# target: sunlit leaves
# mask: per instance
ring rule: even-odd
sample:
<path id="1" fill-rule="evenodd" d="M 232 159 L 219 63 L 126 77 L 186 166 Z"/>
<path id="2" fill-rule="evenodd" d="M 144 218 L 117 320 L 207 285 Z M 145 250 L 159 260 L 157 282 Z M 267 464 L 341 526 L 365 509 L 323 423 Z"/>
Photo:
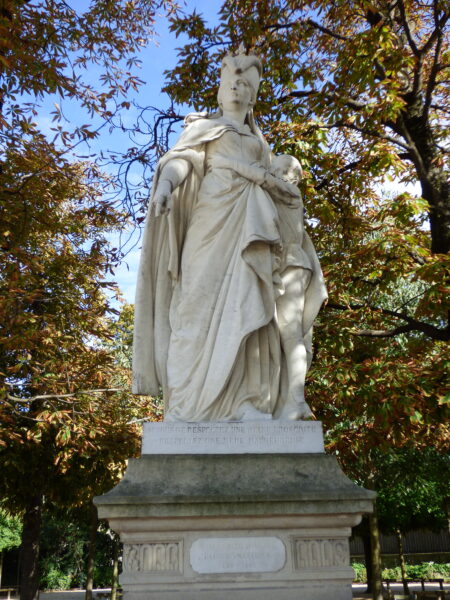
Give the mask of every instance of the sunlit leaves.
<path id="1" fill-rule="evenodd" d="M 139 436 L 139 427 L 129 422 L 153 412 L 148 400 L 134 399 L 129 393 L 128 371 L 114 358 L 111 345 L 117 331 L 109 298 L 114 290 L 110 270 L 119 258 L 106 242 L 105 235 L 122 223 L 123 216 L 101 195 L 103 176 L 94 164 L 68 162 L 53 145 L 35 134 L 32 142 L 23 145 L 22 150 L 9 149 L 0 176 L 0 228 L 2 232 L 0 274 L 1 355 L 0 361 L 0 459 L 2 466 L 0 494 L 14 511 L 23 508 L 31 492 L 40 492 L 50 502 L 78 504 L 113 485 L 123 468 L 125 459 L 136 452 Z"/>
<path id="2" fill-rule="evenodd" d="M 237 50 L 240 43 L 263 58 L 265 70 L 255 111 L 257 119 L 274 151 L 294 154 L 301 162 L 305 174 L 301 184 L 309 230 L 320 257 L 330 297 L 315 330 L 316 357 L 309 378 L 308 397 L 329 433 L 329 445 L 344 457 L 363 452 L 366 446 L 403 446 L 412 439 L 419 447 L 431 443 L 444 446 L 448 441 L 444 425 L 449 411 L 444 404 L 448 355 L 448 265 L 445 253 L 448 249 L 448 170 L 448 83 L 448 8 L 437 2 L 428 3 L 406 0 L 390 5 L 379 2 L 329 2 L 314 0 L 305 3 L 243 0 L 222 5 L 218 28 L 198 19 L 189 28 L 189 15 L 178 11 L 172 18 L 172 30 L 188 34 L 189 42 L 180 48 L 178 65 L 167 74 L 166 91 L 178 102 L 186 102 L 195 109 L 215 108 L 220 60 L 228 50 Z M 422 197 L 402 190 L 403 184 L 420 183 Z M 387 181 L 401 190 L 389 192 L 384 189 Z"/>

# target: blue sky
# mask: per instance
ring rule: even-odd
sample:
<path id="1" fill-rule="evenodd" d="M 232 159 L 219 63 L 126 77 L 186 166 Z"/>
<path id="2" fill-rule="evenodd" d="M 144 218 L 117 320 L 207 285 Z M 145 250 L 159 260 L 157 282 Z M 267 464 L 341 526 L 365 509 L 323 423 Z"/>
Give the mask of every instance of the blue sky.
<path id="1" fill-rule="evenodd" d="M 139 89 L 138 98 L 140 105 L 168 106 L 168 100 L 166 95 L 160 92 L 164 82 L 163 74 L 164 70 L 173 68 L 177 62 L 176 48 L 183 46 L 183 37 L 175 38 L 175 34 L 169 33 L 167 20 L 163 17 L 159 17 L 155 27 L 157 34 L 153 42 L 148 45 L 141 54 L 142 66 L 139 75 L 146 83 Z M 115 272 L 115 276 L 126 302 L 134 302 L 134 296 L 140 250 L 139 244 L 128 252 L 123 263 Z M 187 0 L 186 5 L 187 12 L 191 12 L 194 8 L 205 17 L 209 23 L 217 23 L 217 15 L 223 0 L 203 0 L 199 1 Z M 129 247 L 133 247 L 137 239 L 135 235 L 130 241 Z M 131 113 L 128 118 L 133 121 L 134 117 Z"/>
<path id="2" fill-rule="evenodd" d="M 137 76 L 145 82 L 128 100 L 134 99 L 142 106 L 167 107 L 169 100 L 166 95 L 161 93 L 164 82 L 164 70 L 173 68 L 177 62 L 176 48 L 182 46 L 185 41 L 181 35 L 178 39 L 169 30 L 168 21 L 161 13 L 157 19 L 155 26 L 156 35 L 137 57 L 143 62 L 141 68 L 133 71 Z M 130 248 L 122 265 L 115 270 L 115 278 L 126 302 L 134 302 L 134 295 L 140 250 L 138 234 L 130 235 L 131 229 L 122 231 L 122 240 L 130 238 L 126 249 Z M 84 123 L 93 123 L 98 126 L 102 121 L 94 122 L 73 102 L 62 100 L 56 95 L 47 98 L 42 102 L 37 119 L 40 129 L 51 138 L 55 134 L 50 130 L 53 126 L 51 112 L 55 110 L 55 101 L 59 105 L 70 125 L 78 126 Z M 77 152 L 84 155 L 93 154 L 103 151 L 123 150 L 132 145 L 126 133 L 117 130 L 112 132 L 105 126 L 97 138 L 88 145 L 77 146 Z M 184 4 L 186 12 L 190 13 L 194 9 L 203 15 L 209 23 L 217 23 L 218 13 L 223 0 L 187 0 Z M 86 10 L 89 4 L 88 0 L 72 0 L 67 3 L 79 12 Z M 133 126 L 137 113 L 131 109 L 122 115 L 125 126 Z M 84 75 L 87 81 L 96 79 L 96 67 L 91 67 Z M 111 242 L 115 247 L 118 243 L 120 233 L 111 237 Z M 135 178 L 137 182 L 140 174 L 136 173 Z"/>

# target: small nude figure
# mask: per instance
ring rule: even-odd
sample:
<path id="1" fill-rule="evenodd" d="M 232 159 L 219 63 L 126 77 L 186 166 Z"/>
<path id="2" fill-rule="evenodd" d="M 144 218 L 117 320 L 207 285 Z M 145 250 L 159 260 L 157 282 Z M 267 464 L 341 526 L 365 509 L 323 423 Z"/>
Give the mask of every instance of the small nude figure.
<path id="1" fill-rule="evenodd" d="M 270 171 L 273 176 L 284 181 L 288 186 L 289 194 L 280 195 L 278 189 L 273 189 L 272 196 L 276 201 L 283 249 L 280 269 L 284 292 L 278 299 L 276 305 L 281 341 L 286 360 L 289 387 L 288 398 L 277 418 L 284 420 L 298 420 L 312 417 L 311 410 L 305 401 L 304 392 L 305 379 L 310 361 L 310 351 L 308 354 L 303 325 L 303 315 L 306 290 L 310 282 L 313 268 L 309 257 L 303 249 L 304 225 L 303 205 L 298 187 L 302 174 L 301 166 L 297 159 L 289 155 L 280 155 L 273 158 Z"/>

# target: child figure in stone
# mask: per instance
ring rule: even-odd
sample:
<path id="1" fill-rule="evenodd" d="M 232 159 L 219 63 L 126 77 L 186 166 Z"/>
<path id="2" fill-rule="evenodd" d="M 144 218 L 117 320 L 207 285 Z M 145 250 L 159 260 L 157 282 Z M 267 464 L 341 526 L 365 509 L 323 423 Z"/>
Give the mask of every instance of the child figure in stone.
<path id="1" fill-rule="evenodd" d="M 267 189 L 276 201 L 282 244 L 282 253 L 280 271 L 284 292 L 277 300 L 276 308 L 282 346 L 285 356 L 288 375 L 288 397 L 277 418 L 291 420 L 310 418 L 313 414 L 305 401 L 304 392 L 305 377 L 311 361 L 311 333 L 304 331 L 303 318 L 306 291 L 310 282 L 313 270 L 310 258 L 303 248 L 305 235 L 304 226 L 304 211 L 298 186 L 302 176 L 301 165 L 297 159 L 289 155 L 280 155 L 273 158 L 270 171 L 271 175 L 285 182 L 288 193 L 280 194 L 279 187 L 273 186 L 273 190 Z"/>
<path id="2" fill-rule="evenodd" d="M 311 331 L 310 327 L 305 330 L 304 321 L 305 295 L 315 267 L 310 260 L 312 244 L 304 230 L 303 205 L 298 187 L 302 174 L 301 165 L 297 159 L 287 154 L 272 157 L 270 171 L 258 165 L 253 165 L 221 156 L 214 157 L 209 163 L 209 168 L 228 168 L 266 189 L 274 200 L 277 208 L 282 249 L 279 270 L 284 291 L 276 300 L 276 309 L 282 347 L 285 357 L 283 364 L 287 371 L 287 389 L 284 394 L 284 401 L 274 414 L 274 418 L 284 420 L 295 420 L 311 418 L 312 413 L 304 398 L 305 377 L 311 361 Z M 309 252 L 304 249 L 306 241 Z"/>

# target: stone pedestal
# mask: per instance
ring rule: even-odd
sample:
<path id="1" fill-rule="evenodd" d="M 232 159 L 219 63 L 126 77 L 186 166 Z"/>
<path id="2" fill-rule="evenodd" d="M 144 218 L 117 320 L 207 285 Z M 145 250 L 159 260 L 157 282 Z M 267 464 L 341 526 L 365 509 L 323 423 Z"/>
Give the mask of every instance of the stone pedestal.
<path id="1" fill-rule="evenodd" d="M 357 487 L 342 473 L 335 458 L 320 451 L 306 453 L 303 444 L 307 439 L 316 448 L 323 448 L 320 424 L 305 422 L 288 424 L 274 423 L 234 424 L 150 424 L 144 435 L 143 449 L 152 453 L 130 461 L 124 479 L 111 491 L 95 500 L 101 518 L 107 518 L 111 527 L 119 533 L 124 544 L 123 571 L 121 579 L 125 600 L 275 600 L 350 600 L 353 572 L 349 565 L 349 539 L 351 528 L 359 522 L 362 514 L 372 511 L 374 493 Z M 158 436 L 172 438 L 162 445 L 161 453 L 156 453 Z M 202 446 L 202 453 L 194 453 L 197 446 Z M 212 454 L 214 446 L 221 449 Z"/>

